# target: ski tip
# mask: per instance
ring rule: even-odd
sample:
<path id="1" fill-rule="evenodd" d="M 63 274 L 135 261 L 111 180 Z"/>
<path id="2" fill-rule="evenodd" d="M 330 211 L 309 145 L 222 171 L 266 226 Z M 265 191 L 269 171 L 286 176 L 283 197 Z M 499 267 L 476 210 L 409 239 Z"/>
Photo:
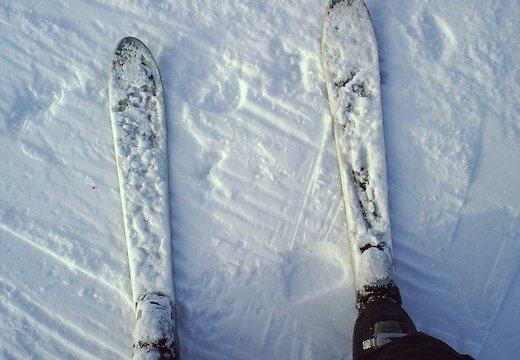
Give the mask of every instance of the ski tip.
<path id="1" fill-rule="evenodd" d="M 347 5 L 348 6 L 350 6 L 357 2 L 363 1 L 361 0 L 330 0 L 329 5 L 329 9 L 333 9 L 336 5 L 343 3 Z"/>
<path id="2" fill-rule="evenodd" d="M 139 47 L 147 48 L 145 44 L 139 39 L 135 37 L 131 36 L 126 36 L 119 41 L 116 47 L 116 50 L 120 49 L 128 45 L 133 45 Z"/>
<path id="3" fill-rule="evenodd" d="M 157 68 L 156 62 L 154 57 L 150 49 L 139 39 L 133 36 L 126 36 L 119 41 L 114 51 L 113 55 L 112 66 L 113 70 L 115 65 L 121 65 L 124 63 L 134 62 L 137 61 L 141 61 L 141 56 L 144 56 L 146 58 L 146 62 L 150 67 L 150 63 L 153 68 Z"/>

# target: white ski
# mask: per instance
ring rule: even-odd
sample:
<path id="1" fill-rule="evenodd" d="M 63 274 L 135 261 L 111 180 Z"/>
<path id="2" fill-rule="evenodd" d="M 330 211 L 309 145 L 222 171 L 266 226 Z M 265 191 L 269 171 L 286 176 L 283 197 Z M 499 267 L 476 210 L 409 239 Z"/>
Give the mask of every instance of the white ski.
<path id="1" fill-rule="evenodd" d="M 116 47 L 111 64 L 109 84 L 109 102 L 126 239 L 133 297 L 136 315 L 136 323 L 133 334 L 134 348 L 133 359 L 174 359 L 176 351 L 172 249 L 170 223 L 167 135 L 163 88 L 158 67 L 149 49 L 138 39 L 126 36 Z"/>
<path id="2" fill-rule="evenodd" d="M 388 206 L 385 152 L 377 44 L 369 12 L 362 0 L 331 0 L 327 6 L 324 19 L 322 39 L 322 55 L 339 165 L 357 293 L 357 307 L 361 308 L 374 298 L 386 297 L 400 302 L 399 291 L 393 280 L 392 259 L 392 244 Z"/>

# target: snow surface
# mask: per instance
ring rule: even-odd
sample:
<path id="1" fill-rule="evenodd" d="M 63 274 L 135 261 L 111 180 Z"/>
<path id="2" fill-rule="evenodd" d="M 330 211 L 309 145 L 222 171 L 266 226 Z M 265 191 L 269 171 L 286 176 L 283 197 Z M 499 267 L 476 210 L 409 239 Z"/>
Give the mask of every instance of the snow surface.
<path id="1" fill-rule="evenodd" d="M 351 332 L 355 316 L 353 284 L 336 160 L 320 54 L 321 23 L 325 1 L 175 1 L 25 0 L 0 3 L 0 89 L 0 142 L 2 146 L 0 172 L 0 359 L 42 358 L 121 359 L 130 358 L 134 317 L 107 101 L 108 67 L 115 44 L 126 35 L 138 36 L 150 47 L 159 63 L 165 87 L 170 144 L 170 192 L 180 350 L 183 359 L 350 359 Z M 480 359 L 515 359 L 520 351 L 518 315 L 520 236 L 520 120 L 520 78 L 518 26 L 520 2 L 503 0 L 385 0 L 367 0 L 379 43 L 390 209 L 397 281 L 401 287 L 405 305 L 419 328 Z"/>

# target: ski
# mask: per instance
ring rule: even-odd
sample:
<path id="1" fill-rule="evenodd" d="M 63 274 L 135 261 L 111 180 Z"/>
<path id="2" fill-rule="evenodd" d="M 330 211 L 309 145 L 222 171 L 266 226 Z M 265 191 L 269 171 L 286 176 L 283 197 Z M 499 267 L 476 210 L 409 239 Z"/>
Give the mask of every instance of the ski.
<path id="1" fill-rule="evenodd" d="M 109 82 L 109 105 L 118 175 L 131 282 L 133 302 L 135 309 L 136 321 L 133 333 L 133 359 L 176 359 L 175 312 L 175 299 L 173 281 L 173 266 L 170 222 L 167 135 L 163 86 L 158 67 L 149 49 L 139 40 L 133 37 L 126 37 L 120 41 L 116 48 L 111 62 Z"/>
<path id="2" fill-rule="evenodd" d="M 352 257 L 357 298 L 356 307 L 361 310 L 367 303 L 376 298 L 389 298 L 401 304 L 399 290 L 394 280 L 392 261 L 392 244 L 388 204 L 384 137 L 381 101 L 380 78 L 376 38 L 369 12 L 363 0 L 330 0 L 325 11 L 322 38 L 322 53 L 330 110 L 332 118 L 347 224 L 349 241 Z"/>

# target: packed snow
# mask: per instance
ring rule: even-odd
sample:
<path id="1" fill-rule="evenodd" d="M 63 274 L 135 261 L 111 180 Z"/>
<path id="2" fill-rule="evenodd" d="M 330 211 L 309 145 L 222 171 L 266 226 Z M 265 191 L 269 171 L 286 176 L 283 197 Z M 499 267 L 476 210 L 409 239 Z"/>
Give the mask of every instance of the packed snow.
<path id="1" fill-rule="evenodd" d="M 107 98 L 109 64 L 116 44 L 125 36 L 136 36 L 146 43 L 159 63 L 166 97 L 170 163 L 170 198 L 180 352 L 182 359 L 351 359 L 351 331 L 356 315 L 352 270 L 329 110 L 321 58 L 321 32 L 325 1 L 232 1 L 88 0 L 7 1 L 0 3 L 0 92 L 0 163 L 0 244 L 0 358 L 11 359 L 126 359 L 131 356 L 132 332 L 135 320 Z M 367 0 L 379 46 L 389 197 L 396 276 L 406 308 L 420 329 L 479 359 L 515 359 L 520 351 L 517 300 L 520 296 L 520 191 L 517 183 L 520 176 L 520 78 L 518 26 L 520 2 L 503 0 Z"/>

